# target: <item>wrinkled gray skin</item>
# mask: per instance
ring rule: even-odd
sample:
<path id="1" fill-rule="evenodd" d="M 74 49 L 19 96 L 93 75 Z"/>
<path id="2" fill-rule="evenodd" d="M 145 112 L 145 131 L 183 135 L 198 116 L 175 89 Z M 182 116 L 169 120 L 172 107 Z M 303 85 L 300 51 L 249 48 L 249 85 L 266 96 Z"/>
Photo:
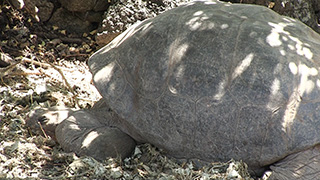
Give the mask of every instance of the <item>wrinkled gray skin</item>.
<path id="1" fill-rule="evenodd" d="M 57 139 L 64 149 L 95 157 L 101 160 L 108 156 L 128 157 L 134 148 L 136 142 L 140 143 L 147 142 L 165 150 L 167 154 L 178 159 L 196 159 L 202 162 L 219 161 L 227 161 L 231 159 L 242 160 L 247 163 L 252 173 L 259 176 L 269 167 L 273 172 L 270 179 L 313 179 L 320 176 L 320 132 L 320 36 L 303 24 L 290 18 L 281 16 L 266 8 L 253 5 L 234 5 L 214 1 L 192 3 L 168 11 L 154 18 L 133 26 L 109 44 L 94 54 L 89 60 L 89 66 L 93 75 L 95 85 L 105 100 L 91 110 L 83 110 L 71 113 L 71 116 L 58 125 L 55 132 Z"/>

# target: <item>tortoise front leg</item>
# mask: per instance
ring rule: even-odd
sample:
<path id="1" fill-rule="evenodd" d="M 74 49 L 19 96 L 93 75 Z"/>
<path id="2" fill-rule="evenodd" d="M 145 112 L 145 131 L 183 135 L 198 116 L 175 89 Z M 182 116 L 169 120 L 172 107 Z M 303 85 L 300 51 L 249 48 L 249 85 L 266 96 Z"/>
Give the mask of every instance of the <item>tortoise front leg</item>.
<path id="1" fill-rule="evenodd" d="M 121 157 L 122 159 L 131 155 L 134 150 L 136 143 L 131 137 L 117 128 L 115 123 L 119 121 L 119 118 L 114 113 L 110 112 L 107 106 L 103 103 L 97 103 L 97 106 L 90 110 L 80 110 L 76 111 L 68 108 L 61 108 L 39 109 L 31 113 L 27 121 L 27 125 L 38 132 L 43 133 L 51 137 L 58 142 L 65 151 L 70 152 L 74 152 L 80 156 L 86 155 L 101 161 L 105 160 L 108 157 Z"/>
<path id="2" fill-rule="evenodd" d="M 100 115 L 97 117 L 89 111 L 80 110 L 75 112 L 61 123 L 57 127 L 55 132 L 57 140 L 65 151 L 74 152 L 80 156 L 85 155 L 93 157 L 98 160 L 102 161 L 109 157 L 121 157 L 122 159 L 131 155 L 134 150 L 136 143 L 131 137 L 115 127 L 107 126 L 101 122 Z M 104 115 L 105 121 L 108 121 L 108 118 L 113 118 L 106 111 Z"/>

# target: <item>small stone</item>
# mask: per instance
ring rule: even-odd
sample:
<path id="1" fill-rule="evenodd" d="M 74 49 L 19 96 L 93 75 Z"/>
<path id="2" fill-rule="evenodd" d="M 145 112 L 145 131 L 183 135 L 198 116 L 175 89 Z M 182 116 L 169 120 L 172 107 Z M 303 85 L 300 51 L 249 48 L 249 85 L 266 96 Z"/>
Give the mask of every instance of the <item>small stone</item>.
<path id="1" fill-rule="evenodd" d="M 116 179 L 122 177 L 122 172 L 121 172 L 117 170 L 118 171 L 112 171 L 110 174 L 112 178 Z M 112 168 L 115 169 L 119 169 L 117 168 Z"/>

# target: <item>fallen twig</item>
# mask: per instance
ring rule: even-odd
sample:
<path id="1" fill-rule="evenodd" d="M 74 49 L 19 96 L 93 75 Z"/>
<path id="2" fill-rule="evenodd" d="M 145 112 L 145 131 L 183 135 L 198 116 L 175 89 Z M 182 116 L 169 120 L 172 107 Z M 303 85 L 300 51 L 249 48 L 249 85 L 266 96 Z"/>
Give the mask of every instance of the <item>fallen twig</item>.
<path id="1" fill-rule="evenodd" d="M 42 132 L 46 139 L 48 139 L 48 136 L 44 130 L 40 122 L 38 122 L 38 124 Z"/>
<path id="2" fill-rule="evenodd" d="M 37 34 L 39 36 L 49 39 L 57 39 L 57 38 L 61 40 L 61 41 L 65 43 L 82 44 L 84 42 L 88 42 L 88 40 L 84 38 L 68 37 L 61 37 L 61 35 L 54 34 L 52 33 L 43 32 L 39 31 L 41 32 L 35 32 L 35 34 Z"/>
<path id="3" fill-rule="evenodd" d="M 41 67 L 46 69 L 47 68 L 51 67 L 49 64 L 40 62 L 38 61 L 33 60 L 29 58 L 24 57 L 20 60 L 23 62 L 26 62 L 32 64 L 34 64 Z"/>
<path id="4" fill-rule="evenodd" d="M 73 89 L 68 82 L 60 68 L 57 67 L 53 64 L 49 62 L 45 62 L 47 63 L 60 74 L 62 78 L 65 83 L 65 84 L 69 90 L 74 96 L 75 98 L 74 97 L 76 105 L 79 107 L 79 105 L 77 97 L 78 96 L 74 91 Z"/>
<path id="5" fill-rule="evenodd" d="M 2 78 L 10 73 L 20 62 L 16 62 L 18 63 L 15 63 L 4 68 L 0 68 L 0 78 Z"/>
<path id="6" fill-rule="evenodd" d="M 18 61 L 17 63 L 7 66 L 9 67 L 1 68 L 0 71 L 0 78 L 2 83 L 6 86 L 9 86 L 3 81 L 3 77 L 8 75 L 19 63 Z"/>

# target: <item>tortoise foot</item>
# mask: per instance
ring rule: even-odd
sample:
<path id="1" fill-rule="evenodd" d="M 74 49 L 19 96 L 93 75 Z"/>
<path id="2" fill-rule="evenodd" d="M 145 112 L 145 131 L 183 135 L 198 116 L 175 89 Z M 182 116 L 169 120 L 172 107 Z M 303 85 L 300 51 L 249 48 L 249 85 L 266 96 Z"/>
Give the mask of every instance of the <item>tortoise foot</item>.
<path id="1" fill-rule="evenodd" d="M 30 128 L 34 133 L 39 134 L 46 136 L 48 136 L 55 140 L 56 140 L 55 135 L 55 130 L 58 124 L 59 124 L 65 119 L 71 115 L 74 111 L 73 109 L 62 107 L 51 107 L 53 108 L 48 108 L 36 109 L 29 113 L 26 123 L 26 126 Z"/>

